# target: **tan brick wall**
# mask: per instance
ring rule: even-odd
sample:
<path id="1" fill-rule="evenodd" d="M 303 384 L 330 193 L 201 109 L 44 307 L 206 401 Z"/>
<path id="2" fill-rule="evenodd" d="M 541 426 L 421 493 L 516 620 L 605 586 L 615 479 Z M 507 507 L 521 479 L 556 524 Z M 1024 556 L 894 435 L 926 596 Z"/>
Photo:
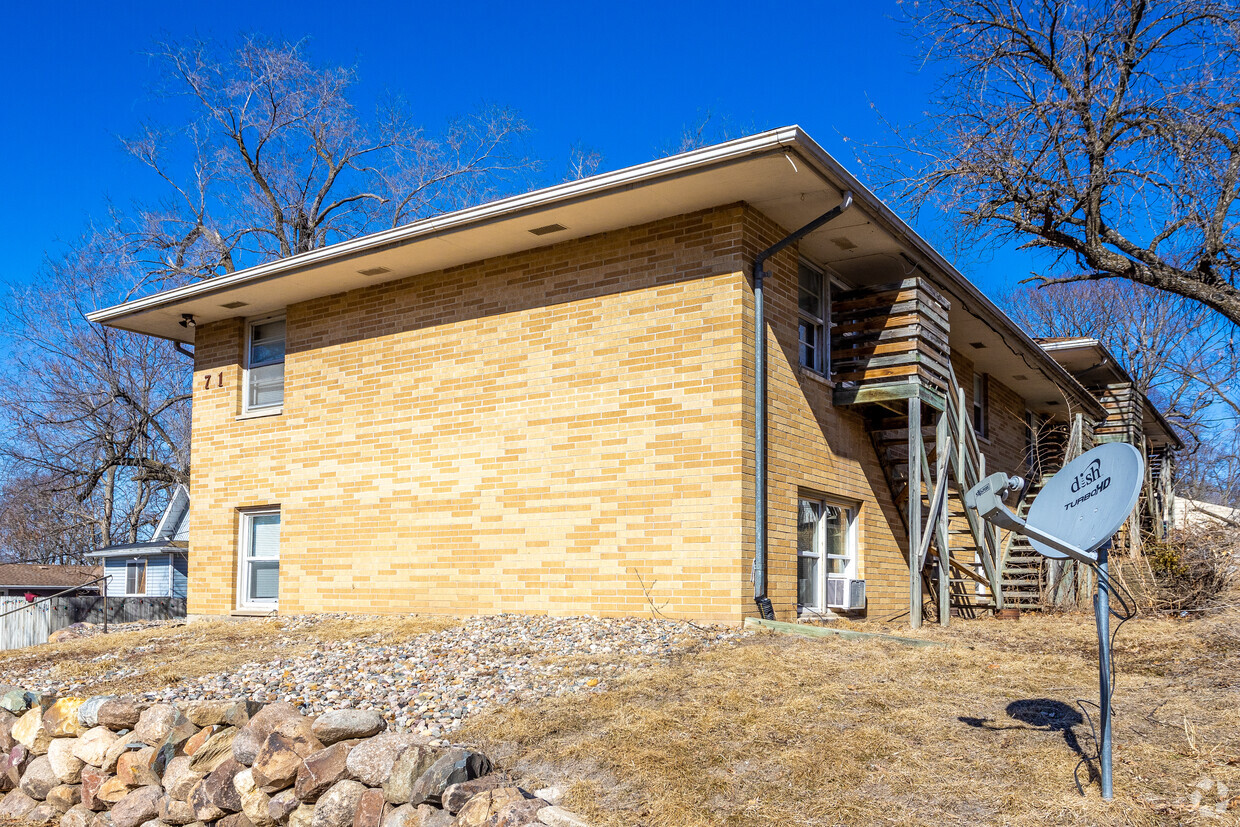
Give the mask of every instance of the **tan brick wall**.
<path id="1" fill-rule="evenodd" d="M 641 582 L 667 614 L 736 620 L 748 603 L 748 570 L 742 559 L 745 438 L 742 321 L 751 295 L 741 271 L 741 207 L 733 206 L 289 306 L 285 404 L 280 416 L 240 420 L 242 320 L 199 327 L 194 406 L 191 614 L 222 614 L 234 609 L 239 508 L 278 504 L 282 511 L 280 612 L 383 611 L 639 614 L 649 610 Z"/>

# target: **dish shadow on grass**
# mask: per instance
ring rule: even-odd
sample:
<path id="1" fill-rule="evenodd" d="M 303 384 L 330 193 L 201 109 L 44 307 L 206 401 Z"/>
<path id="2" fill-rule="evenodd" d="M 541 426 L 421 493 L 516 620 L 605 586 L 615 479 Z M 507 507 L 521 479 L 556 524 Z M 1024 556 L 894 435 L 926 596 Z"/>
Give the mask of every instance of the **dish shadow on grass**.
<path id="1" fill-rule="evenodd" d="M 1000 726 L 990 719 L 965 716 L 957 717 L 961 722 L 973 727 L 990 731 L 1021 730 L 1034 729 L 1047 732 L 1062 732 L 1065 743 L 1088 769 L 1089 781 L 1093 781 L 1100 776 L 1094 762 L 1096 756 L 1085 752 L 1073 728 L 1086 722 L 1085 718 L 1078 709 L 1061 701 L 1044 698 L 1014 700 L 1005 709 L 1007 715 L 1026 726 Z"/>

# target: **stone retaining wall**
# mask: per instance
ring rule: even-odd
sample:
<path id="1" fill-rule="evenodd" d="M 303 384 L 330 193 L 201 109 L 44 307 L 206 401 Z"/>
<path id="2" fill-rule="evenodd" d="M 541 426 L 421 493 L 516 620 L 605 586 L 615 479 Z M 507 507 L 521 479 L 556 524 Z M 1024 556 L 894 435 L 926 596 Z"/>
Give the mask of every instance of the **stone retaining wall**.
<path id="1" fill-rule="evenodd" d="M 555 787 L 529 793 L 495 770 L 487 756 L 466 749 L 434 746 L 418 735 L 389 731 L 381 713 L 371 710 L 334 710 L 309 718 L 288 703 L 259 704 L 243 701 L 214 701 L 145 705 L 110 696 L 58 699 L 15 689 L 0 697 L 0 794 L 0 819 L 73 827 L 486 827 L 585 827 L 583 819 L 557 806 L 561 793 Z"/>

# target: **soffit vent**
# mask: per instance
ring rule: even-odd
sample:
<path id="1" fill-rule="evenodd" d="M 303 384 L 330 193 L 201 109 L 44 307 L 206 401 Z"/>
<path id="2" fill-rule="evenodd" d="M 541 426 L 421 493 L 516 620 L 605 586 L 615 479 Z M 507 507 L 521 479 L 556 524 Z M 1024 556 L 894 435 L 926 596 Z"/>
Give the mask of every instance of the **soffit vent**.
<path id="1" fill-rule="evenodd" d="M 366 276 L 374 276 L 384 274 L 391 272 L 392 271 L 388 268 L 380 266 L 357 271 L 360 274 Z"/>
<path id="2" fill-rule="evenodd" d="M 555 223 L 536 228 L 529 230 L 530 233 L 537 236 L 545 235 L 566 230 L 567 228 L 561 224 Z"/>
<path id="3" fill-rule="evenodd" d="M 1012 376 L 1012 379 L 1018 381 L 1028 381 L 1029 377 L 1024 374 L 1017 374 Z"/>
<path id="4" fill-rule="evenodd" d="M 987 346 L 982 342 L 970 342 L 970 346 L 976 349 L 985 349 Z"/>
<path id="5" fill-rule="evenodd" d="M 858 245 L 854 243 L 849 239 L 842 236 L 831 238 L 832 243 L 844 251 L 850 251 L 857 248 Z"/>
<path id="6" fill-rule="evenodd" d="M 220 305 L 226 309 L 236 309 L 241 307 L 248 306 L 248 302 L 238 301 L 233 301 Z"/>

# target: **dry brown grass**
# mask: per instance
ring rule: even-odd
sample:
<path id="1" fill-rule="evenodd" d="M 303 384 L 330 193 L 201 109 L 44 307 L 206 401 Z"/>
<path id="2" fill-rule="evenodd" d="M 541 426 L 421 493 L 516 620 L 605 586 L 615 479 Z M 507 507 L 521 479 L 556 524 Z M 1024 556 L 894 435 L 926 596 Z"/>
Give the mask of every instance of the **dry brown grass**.
<path id="1" fill-rule="evenodd" d="M 385 644 L 401 643 L 417 635 L 449 628 L 460 623 L 452 618 L 412 616 L 361 616 L 352 618 L 333 618 L 287 627 L 286 620 L 261 618 L 233 621 L 202 622 L 121 632 L 52 644 L 0 652 L 0 683 L 5 682 L 4 676 L 18 676 L 36 669 L 47 669 L 51 680 L 83 683 L 82 693 L 127 692 L 138 688 L 152 689 L 207 675 L 233 671 L 246 665 L 303 655 L 318 645 L 353 639 Z M 108 674 L 118 669 L 137 670 L 118 677 Z"/>
<path id="2" fill-rule="evenodd" d="M 710 650 L 616 680 L 609 692 L 551 700 L 534 709 L 511 709 L 480 718 L 456 736 L 489 750 L 532 782 L 569 784 L 569 804 L 600 826 L 957 824 L 986 825 L 1229 823 L 1240 803 L 1224 817 L 1207 819 L 1190 803 L 1194 785 L 1206 778 L 1240 793 L 1240 616 L 1233 613 L 1189 623 L 1155 618 L 1134 620 L 1123 628 L 1117 643 L 1115 802 L 1102 803 L 1096 782 L 1078 795 L 1072 775 L 1093 744 L 1074 700 L 1097 698 L 1096 650 L 1091 616 L 1026 616 L 1018 621 L 962 621 L 945 630 L 928 627 L 920 634 L 950 643 L 943 649 L 765 634 L 738 646 Z"/>

